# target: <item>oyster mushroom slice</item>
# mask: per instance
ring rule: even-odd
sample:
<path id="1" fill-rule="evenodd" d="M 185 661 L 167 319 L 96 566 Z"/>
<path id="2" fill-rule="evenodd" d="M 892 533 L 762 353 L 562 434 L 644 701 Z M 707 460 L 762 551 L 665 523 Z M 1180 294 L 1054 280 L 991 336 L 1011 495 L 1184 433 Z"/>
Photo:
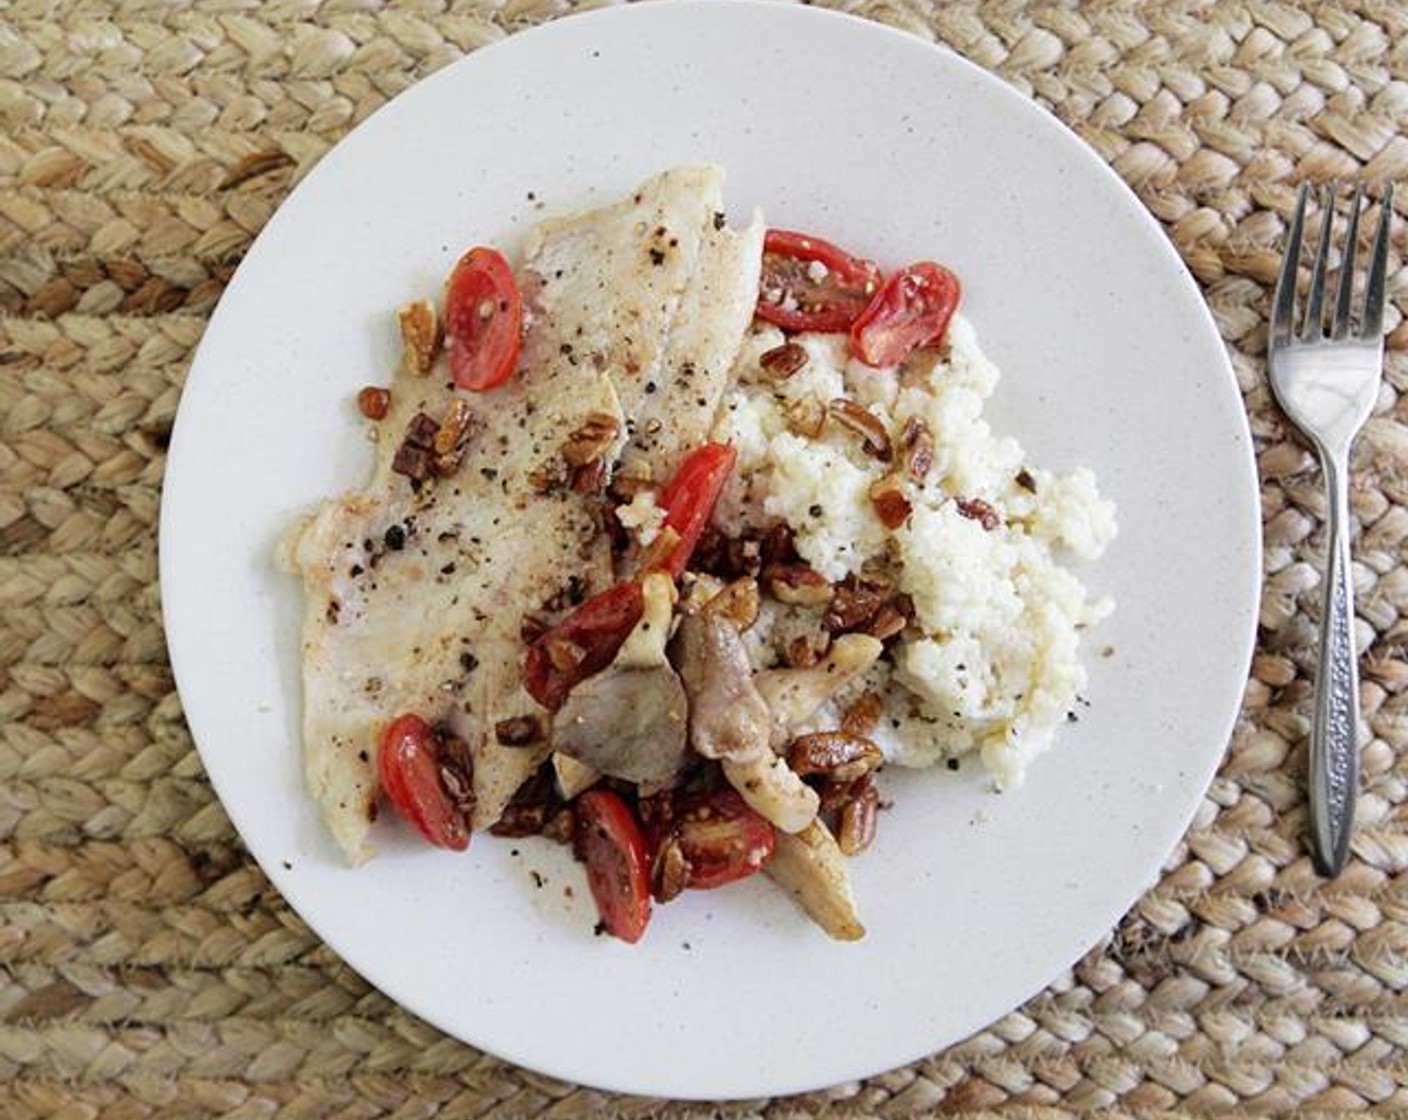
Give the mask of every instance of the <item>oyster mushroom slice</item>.
<path id="1" fill-rule="evenodd" d="M 772 715 L 755 685 L 747 653 L 734 624 L 723 613 L 706 610 L 682 618 L 671 650 L 690 701 L 689 736 L 691 745 L 702 756 L 713 759 L 749 757 L 769 752 Z"/>
<path id="2" fill-rule="evenodd" d="M 815 818 L 820 799 L 774 752 L 771 745 L 773 718 L 756 687 L 746 651 L 730 611 L 710 609 L 711 604 L 699 612 L 682 617 L 672 648 L 689 700 L 689 733 L 691 746 L 702 756 L 721 760 L 725 777 L 754 810 L 783 832 L 797 832 Z"/>
<path id="3" fill-rule="evenodd" d="M 643 580 L 644 613 L 609 667 L 576 685 L 553 720 L 552 746 L 557 752 L 601 774 L 659 789 L 674 783 L 686 759 L 688 702 L 684 687 L 666 657 L 665 646 L 669 636 L 674 597 L 673 582 L 663 573 L 653 573 Z"/>
<path id="4" fill-rule="evenodd" d="M 789 893 L 807 914 L 831 937 L 845 941 L 855 941 L 863 937 L 866 931 L 860 920 L 851 887 L 845 858 L 836 840 L 820 820 L 813 820 L 806 828 L 794 835 L 777 834 L 774 858 L 766 865 L 765 872 Z"/>
<path id="5" fill-rule="evenodd" d="M 845 685 L 867 670 L 879 657 L 884 647 L 880 640 L 865 634 L 847 634 L 836 639 L 825 657 L 814 666 L 803 668 L 776 669 L 758 673 L 753 680 L 772 717 L 771 744 L 779 747 L 790 738 L 791 729 L 812 716 Z"/>
<path id="6" fill-rule="evenodd" d="M 768 749 L 766 753 L 741 759 L 724 758 L 721 764 L 726 779 L 751 807 L 783 833 L 796 833 L 803 830 L 816 819 L 819 808 L 819 795 L 789 768 L 785 760 Z"/>

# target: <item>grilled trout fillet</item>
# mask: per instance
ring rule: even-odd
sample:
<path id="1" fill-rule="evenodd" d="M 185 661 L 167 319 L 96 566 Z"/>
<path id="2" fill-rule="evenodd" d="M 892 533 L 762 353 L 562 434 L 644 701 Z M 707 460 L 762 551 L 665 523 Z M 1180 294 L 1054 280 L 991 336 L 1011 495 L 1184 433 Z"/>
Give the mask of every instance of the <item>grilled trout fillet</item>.
<path id="1" fill-rule="evenodd" d="M 522 617 L 530 612 L 550 620 L 613 582 L 609 541 L 602 527 L 600 493 L 578 494 L 567 481 L 561 449 L 590 419 L 613 418 L 619 432 L 604 461 L 641 470 L 663 483 L 686 451 L 706 441 L 756 299 L 764 229 L 757 218 L 742 232 L 722 225 L 722 173 L 714 167 L 686 167 L 662 173 L 617 204 L 541 225 L 530 233 L 517 278 L 525 300 L 525 332 L 519 370 L 506 385 L 483 393 L 456 393 L 442 365 L 423 377 L 403 369 L 392 386 L 392 412 L 379 424 L 377 462 L 367 489 L 322 503 L 290 530 L 279 561 L 303 581 L 303 734 L 307 781 L 339 846 L 354 864 L 372 855 L 367 835 L 377 807 L 377 742 L 387 722 L 408 711 L 449 727 L 467 743 L 474 759 L 475 829 L 489 827 L 547 754 L 548 715 L 521 687 Z M 464 457 L 454 474 L 416 486 L 391 467 L 408 426 L 419 412 L 440 421 L 459 396 L 474 415 Z M 541 717 L 542 740 L 528 745 L 500 745 L 494 729 L 501 721 L 525 714 Z"/>

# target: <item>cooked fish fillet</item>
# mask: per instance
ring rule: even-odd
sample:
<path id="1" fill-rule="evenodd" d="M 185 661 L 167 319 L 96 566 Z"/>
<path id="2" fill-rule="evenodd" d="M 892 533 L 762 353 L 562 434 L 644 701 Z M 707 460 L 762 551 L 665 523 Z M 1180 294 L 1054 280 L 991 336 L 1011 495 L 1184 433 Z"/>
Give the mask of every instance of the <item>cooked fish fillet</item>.
<path id="1" fill-rule="evenodd" d="M 499 745 L 493 729 L 504 718 L 543 712 L 521 687 L 523 614 L 562 611 L 576 598 L 604 589 L 612 580 L 609 544 L 600 524 L 598 500 L 557 484 L 543 494 L 541 478 L 560 472 L 562 445 L 596 413 L 616 417 L 630 448 L 663 480 L 686 450 L 706 439 L 755 300 L 763 237 L 760 222 L 740 233 L 720 227 L 722 173 L 713 168 L 683 168 L 658 175 L 621 203 L 543 226 L 531 233 L 519 277 L 527 310 L 523 354 L 515 378 L 497 390 L 465 395 L 475 418 L 466 454 L 456 474 L 416 489 L 390 466 L 407 426 L 419 411 L 439 420 L 457 396 L 438 369 L 426 378 L 403 372 L 392 387 L 393 411 L 381 424 L 378 462 L 367 490 L 325 502 L 297 525 L 284 545 L 283 564 L 303 577 L 306 602 L 303 635 L 305 769 L 309 784 L 339 845 L 354 863 L 370 855 L 367 834 L 376 811 L 376 742 L 385 723 L 406 711 L 449 726 L 468 743 L 474 758 L 475 828 L 488 827 L 547 753 L 547 739 L 527 747 Z"/>
<path id="2" fill-rule="evenodd" d="M 538 282 L 537 296 L 573 349 L 573 358 L 609 373 L 632 429 L 624 459 L 644 460 L 657 482 L 667 478 L 684 453 L 706 441 L 756 301 L 764 228 L 758 217 L 742 232 L 723 225 L 722 172 L 713 166 L 676 168 L 643 185 L 632 197 L 600 210 L 540 224 L 529 236 L 524 270 Z M 601 292 L 613 293 L 606 304 L 596 296 Z"/>

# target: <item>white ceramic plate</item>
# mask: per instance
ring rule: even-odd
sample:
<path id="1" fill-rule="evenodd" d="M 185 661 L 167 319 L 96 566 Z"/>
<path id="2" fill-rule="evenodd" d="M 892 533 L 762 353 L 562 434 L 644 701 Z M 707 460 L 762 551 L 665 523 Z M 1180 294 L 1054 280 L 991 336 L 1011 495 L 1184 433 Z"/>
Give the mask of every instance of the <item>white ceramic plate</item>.
<path id="1" fill-rule="evenodd" d="M 186 712 L 210 776 L 249 849 L 295 908 L 355 969 L 411 1010 L 452 1034 L 516 1063 L 602 1088 L 689 1098 L 757 1096 L 815 1088 L 902 1065 L 962 1038 L 1036 993 L 1092 945 L 1155 878 L 1212 777 L 1237 711 L 1253 639 L 1260 532 L 1250 442 L 1228 362 L 1197 290 L 1157 226 L 1113 173 L 1045 112 L 959 58 L 882 27 L 812 9 L 715 3 L 633 6 L 560 21 L 477 53 L 402 95 L 327 156 L 269 223 L 219 305 L 186 386 L 168 463 L 160 567 L 170 647 Z M 391 309 L 435 290 L 462 248 L 485 240 L 511 247 L 535 217 L 618 195 L 660 168 L 703 158 L 724 164 L 736 218 L 758 205 L 778 224 L 815 231 L 892 264 L 933 255 L 964 278 L 968 314 L 1005 376 L 991 413 L 1044 466 L 1092 465 L 1119 506 L 1122 535 L 1088 580 L 1120 606 L 1090 639 L 1090 706 L 1014 794 L 994 795 L 971 769 L 890 776 L 877 846 L 853 867 L 869 937 L 856 946 L 830 943 L 763 879 L 663 906 L 638 947 L 591 936 L 595 916 L 579 870 L 548 844 L 478 839 L 466 856 L 440 853 L 379 825 L 383 855 L 357 872 L 343 868 L 302 788 L 298 736 L 298 587 L 269 564 L 276 537 L 312 501 L 362 483 L 372 455 L 350 402 L 359 385 L 387 378 L 398 356 Z"/>

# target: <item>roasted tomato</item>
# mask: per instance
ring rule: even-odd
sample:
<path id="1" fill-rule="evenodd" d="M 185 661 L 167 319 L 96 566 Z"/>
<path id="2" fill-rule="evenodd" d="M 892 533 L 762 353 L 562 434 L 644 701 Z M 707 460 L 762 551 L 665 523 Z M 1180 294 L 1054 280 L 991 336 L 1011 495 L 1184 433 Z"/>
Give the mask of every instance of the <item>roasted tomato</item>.
<path id="1" fill-rule="evenodd" d="M 396 812 L 415 827 L 433 845 L 462 851 L 469 846 L 470 832 L 464 808 L 446 787 L 441 760 L 441 745 L 432 727 L 417 715 L 405 714 L 392 721 L 382 733 L 378 755 L 378 769 L 381 786 Z M 463 785 L 464 779 L 451 775 L 451 779 Z"/>
<path id="2" fill-rule="evenodd" d="M 756 873 L 774 856 L 775 834 L 773 825 L 747 805 L 739 794 L 730 788 L 686 799 L 675 811 L 672 832 L 688 867 L 684 886 L 694 889 L 712 889 Z"/>
<path id="3" fill-rule="evenodd" d="M 648 924 L 651 906 L 647 846 L 641 827 L 630 807 L 620 795 L 607 789 L 591 789 L 577 798 L 574 854 L 585 864 L 589 886 L 605 931 L 629 943 L 638 942 Z"/>
<path id="4" fill-rule="evenodd" d="M 686 457 L 660 495 L 659 504 L 665 511 L 664 526 L 678 534 L 678 541 L 659 566 L 677 580 L 684 573 L 737 458 L 735 449 L 729 444 L 708 443 L 698 448 Z"/>
<path id="5" fill-rule="evenodd" d="M 855 257 L 823 239 L 790 231 L 769 229 L 765 238 L 757 316 L 788 331 L 845 332 L 866 307 L 881 283 L 881 272 L 873 262 Z"/>
<path id="6" fill-rule="evenodd" d="M 477 391 L 499 386 L 512 375 L 519 357 L 523 324 L 522 299 L 508 262 L 495 249 L 478 247 L 469 250 L 456 265 L 447 284 L 444 319 L 450 367 L 456 386 Z"/>
<path id="7" fill-rule="evenodd" d="M 876 367 L 896 365 L 917 348 L 934 344 L 942 339 L 959 304 L 961 292 L 959 281 L 951 272 L 932 262 L 919 262 L 892 274 L 851 327 L 849 347 L 853 356 L 868 365 Z"/>
<path id="8" fill-rule="evenodd" d="M 576 684 L 607 667 L 643 613 L 643 598 L 640 583 L 625 581 L 587 600 L 556 625 L 535 639 L 528 648 L 524 669 L 524 686 L 531 696 L 546 708 L 556 711 Z"/>

